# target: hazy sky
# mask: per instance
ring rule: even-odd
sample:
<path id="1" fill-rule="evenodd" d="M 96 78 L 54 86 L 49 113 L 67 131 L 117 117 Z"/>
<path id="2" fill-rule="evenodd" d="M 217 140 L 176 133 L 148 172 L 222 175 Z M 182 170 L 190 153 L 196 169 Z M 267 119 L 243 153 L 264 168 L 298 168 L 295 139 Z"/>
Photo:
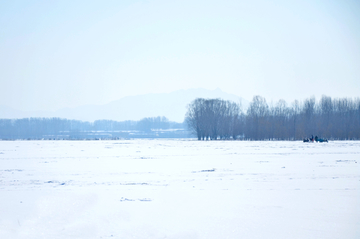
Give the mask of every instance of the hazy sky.
<path id="1" fill-rule="evenodd" d="M 0 104 L 23 110 L 54 110 L 65 107 L 73 107 L 86 104 L 103 104 L 130 95 L 170 92 L 180 89 L 199 88 L 214 89 L 219 87 L 225 92 L 235 94 L 249 100 L 255 95 L 261 95 L 270 101 L 282 98 L 290 102 L 296 99 L 302 100 L 313 95 L 319 97 L 323 94 L 335 97 L 360 97 L 360 1 L 341 0 L 277 1 L 208 1 L 92 1 L 88 0 L 78 1 L 19 1 L 0 1 Z"/>

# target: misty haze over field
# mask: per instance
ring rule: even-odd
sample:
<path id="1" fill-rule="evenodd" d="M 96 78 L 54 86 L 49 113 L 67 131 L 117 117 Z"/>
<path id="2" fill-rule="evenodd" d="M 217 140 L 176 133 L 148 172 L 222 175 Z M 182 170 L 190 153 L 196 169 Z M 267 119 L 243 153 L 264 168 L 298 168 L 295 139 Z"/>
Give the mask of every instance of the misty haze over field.
<path id="1" fill-rule="evenodd" d="M 314 96 L 318 99 L 324 94 L 335 98 L 359 97 L 360 87 L 360 2 L 355 0 L 332 1 L 321 0 L 289 1 L 278 0 L 272 1 L 258 0 L 250 1 L 187 1 L 142 0 L 128 1 L 59 1 L 51 2 L 18 0 L 20 1 L 0 1 L 0 83 L 1 87 L 0 102 L 0 117 L 60 117 L 93 121 L 97 119 L 138 120 L 144 117 L 165 116 L 174 121 L 182 122 L 186 106 L 195 97 L 205 97 L 200 93 L 188 98 L 181 92 L 201 88 L 211 91 L 218 89 L 249 101 L 258 94 L 273 103 L 283 98 L 288 103 Z M 229 98 L 222 96 L 225 101 Z"/>
<path id="2" fill-rule="evenodd" d="M 55 117 L 86 121 L 93 121 L 102 119 L 119 121 L 132 120 L 140 120 L 146 117 L 151 117 L 166 116 L 169 120 L 181 123 L 184 121 L 185 114 L 187 109 L 187 105 L 197 98 L 219 98 L 232 101 L 238 103 L 242 103 L 245 110 L 248 105 L 248 101 L 236 95 L 225 93 L 221 89 L 209 90 L 199 88 L 199 89 L 180 90 L 169 93 L 149 94 L 133 96 L 128 96 L 104 105 L 86 105 L 73 108 L 65 108 L 53 112 L 49 111 L 33 111 L 29 112 L 17 110 L 4 106 L 0 106 L 0 118 L 10 118 L 46 117 L 49 118 Z"/>

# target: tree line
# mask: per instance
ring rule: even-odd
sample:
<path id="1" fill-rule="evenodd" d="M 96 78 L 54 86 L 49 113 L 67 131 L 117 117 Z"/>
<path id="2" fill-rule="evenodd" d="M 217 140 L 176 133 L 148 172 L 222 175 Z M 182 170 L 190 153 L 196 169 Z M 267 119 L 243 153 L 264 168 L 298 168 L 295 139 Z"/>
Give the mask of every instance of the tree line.
<path id="1" fill-rule="evenodd" d="M 144 131 L 148 132 L 154 129 L 178 129 L 184 128 L 183 124 L 170 121 L 165 117 L 151 117 L 145 118 L 139 121 L 124 121 L 102 120 L 98 120 L 91 122 L 58 118 L 34 118 L 12 119 L 0 119 L 0 139 L 28 139 L 51 138 L 57 137 L 58 138 L 66 137 L 75 138 L 80 135 L 84 135 L 84 132 L 99 131 L 109 132 L 122 131 Z"/>
<path id="2" fill-rule="evenodd" d="M 284 100 L 280 100 L 275 104 L 268 104 L 265 98 L 256 95 L 245 112 L 242 109 L 241 105 L 236 103 L 219 99 L 204 99 L 200 98 L 196 99 L 188 105 L 185 121 L 193 134 L 197 136 L 198 140 L 211 139 L 233 139 L 256 140 L 299 140 L 314 135 L 330 139 L 349 140 L 360 140 L 360 99 L 344 98 L 332 98 L 328 96 L 324 96 L 318 101 L 313 97 L 306 99 L 301 102 L 296 100 L 289 106 Z"/>

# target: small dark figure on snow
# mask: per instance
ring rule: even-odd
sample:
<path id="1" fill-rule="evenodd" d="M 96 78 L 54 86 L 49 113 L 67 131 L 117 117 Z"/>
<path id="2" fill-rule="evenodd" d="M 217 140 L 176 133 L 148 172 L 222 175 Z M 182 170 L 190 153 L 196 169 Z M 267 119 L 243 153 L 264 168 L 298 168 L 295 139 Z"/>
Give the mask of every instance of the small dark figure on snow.
<path id="1" fill-rule="evenodd" d="M 314 137 L 315 136 L 311 135 L 311 138 L 307 138 L 303 139 L 303 142 L 314 142 Z"/>
<path id="2" fill-rule="evenodd" d="M 315 137 L 315 141 L 318 142 L 322 143 L 323 142 L 328 142 L 328 140 L 323 138 L 318 138 L 316 135 Z"/>

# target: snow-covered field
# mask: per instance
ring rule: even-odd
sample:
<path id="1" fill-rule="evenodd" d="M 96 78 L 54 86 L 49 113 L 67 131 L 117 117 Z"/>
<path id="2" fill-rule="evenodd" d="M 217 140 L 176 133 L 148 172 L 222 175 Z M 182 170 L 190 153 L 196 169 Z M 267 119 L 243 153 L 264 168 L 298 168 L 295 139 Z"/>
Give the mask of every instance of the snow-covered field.
<path id="1" fill-rule="evenodd" d="M 360 238 L 360 141 L 336 141 L 327 143 L 277 142 L 209 141 L 175 140 L 120 140 L 116 141 L 0 141 L 0 238 L 205 238 L 282 238 L 286 239 L 303 238 L 337 238 L 341 239 Z"/>

